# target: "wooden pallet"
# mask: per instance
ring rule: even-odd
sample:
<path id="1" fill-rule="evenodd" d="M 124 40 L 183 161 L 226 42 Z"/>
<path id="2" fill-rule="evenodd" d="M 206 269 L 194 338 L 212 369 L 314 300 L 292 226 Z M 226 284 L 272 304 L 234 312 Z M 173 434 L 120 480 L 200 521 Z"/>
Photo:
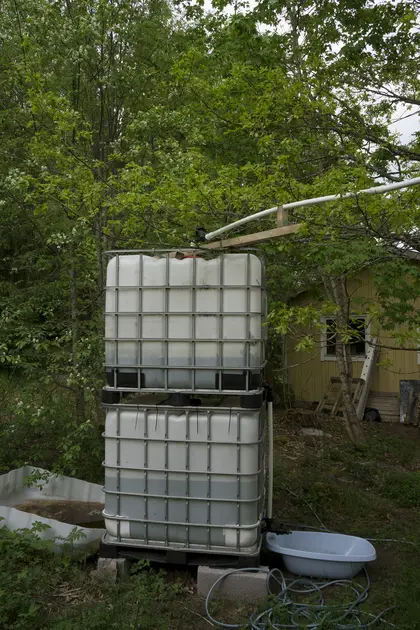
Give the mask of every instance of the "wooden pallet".
<path id="1" fill-rule="evenodd" d="M 133 545 L 112 542 L 108 540 L 108 536 L 106 533 L 100 542 L 99 557 L 104 558 L 123 558 L 137 561 L 141 560 L 158 564 L 188 566 L 207 566 L 229 568 L 235 569 L 249 567 L 258 567 L 260 563 L 261 543 L 261 538 L 256 552 L 251 555 L 229 553 L 221 551 L 217 553 L 194 549 L 189 550 L 160 547 L 155 547 L 151 545 L 136 546 L 136 541 L 133 541 Z"/>
<path id="2" fill-rule="evenodd" d="M 366 407 L 378 409 L 382 422 L 389 423 L 400 423 L 400 403 L 398 394 L 393 392 L 380 392 L 370 390 L 366 406 Z"/>

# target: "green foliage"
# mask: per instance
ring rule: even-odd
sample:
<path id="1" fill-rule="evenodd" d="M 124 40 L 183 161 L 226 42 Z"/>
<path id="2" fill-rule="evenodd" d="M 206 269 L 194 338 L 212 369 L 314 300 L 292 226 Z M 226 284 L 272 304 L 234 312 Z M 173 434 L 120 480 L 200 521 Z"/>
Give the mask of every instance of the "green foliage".
<path id="1" fill-rule="evenodd" d="M 121 628 L 122 622 L 125 628 L 156 628 L 156 618 L 159 617 L 159 628 L 170 628 L 170 609 L 178 597 L 183 596 L 184 590 L 177 581 L 172 584 L 165 583 L 163 572 L 156 572 L 143 562 L 135 565 L 132 576 L 127 583 L 115 586 L 104 584 L 97 585 L 90 579 L 85 565 L 51 552 L 52 541 L 42 541 L 37 534 L 44 526 L 37 524 L 32 529 L 10 532 L 4 527 L 0 527 L 0 627 L 12 630 L 53 630 Z M 80 600 L 63 611 L 67 589 L 80 594 Z M 64 541 L 69 544 L 76 534 L 73 534 Z"/>
<path id="2" fill-rule="evenodd" d="M 210 230 L 247 213 L 293 199 L 370 186 L 377 175 L 385 176 L 397 160 L 401 174 L 409 174 L 417 155 L 415 147 L 402 147 L 387 125 L 399 100 L 390 95 L 379 98 L 368 90 L 370 83 L 379 90 L 390 81 L 403 93 L 416 90 L 414 50 L 419 36 L 411 29 L 418 12 L 404 2 L 375 5 L 361 0 L 352 7 L 327 0 L 317 3 L 241 3 L 233 13 L 224 12 L 225 2 L 215 2 L 211 15 L 201 5 L 179 2 L 177 12 L 163 0 L 143 4 L 123 0 L 116 5 L 108 0 L 74 0 L 59 7 L 46 0 L 3 1 L 0 11 L 2 46 L 0 54 L 2 159 L 0 171 L 0 256 L 2 271 L 0 286 L 1 365 L 40 381 L 71 389 L 78 423 L 86 422 L 84 406 L 92 405 L 102 383 L 102 321 L 100 314 L 105 267 L 103 253 L 108 248 L 190 244 L 196 225 L 203 224 Z M 319 282 L 320 274 L 348 274 L 371 265 L 391 252 L 397 235 L 406 247 L 416 241 L 414 229 L 419 219 L 415 194 L 409 191 L 385 198 L 355 199 L 293 213 L 293 218 L 304 223 L 300 234 L 289 243 L 275 242 L 266 245 L 272 308 L 279 331 L 286 331 L 290 324 L 276 308 L 301 289 Z M 383 299 L 389 320 L 415 318 L 403 292 L 397 296 L 399 308 L 384 294 Z M 396 267 L 380 265 L 377 278 L 397 277 Z"/>
<path id="3" fill-rule="evenodd" d="M 49 583 L 53 584 L 57 577 L 58 566 L 62 569 L 63 578 L 67 572 L 65 566 L 50 552 L 52 541 L 42 541 L 37 534 L 43 526 L 39 523 L 30 530 L 22 530 L 10 533 L 5 527 L 0 527 L 0 627 L 15 630 L 30 630 L 43 627 L 44 620 L 42 608 L 38 596 Z"/>
<path id="4" fill-rule="evenodd" d="M 96 405 L 92 404 L 86 406 L 84 422 L 78 422 L 73 413 L 73 395 L 71 391 L 63 390 L 57 385 L 41 385 L 16 376 L 12 378 L 1 378 L 0 445 L 0 472 L 4 473 L 27 464 L 49 470 L 61 474 L 73 475 L 91 481 L 100 483 L 103 478 L 102 462 L 103 456 L 102 425 L 98 423 Z"/>

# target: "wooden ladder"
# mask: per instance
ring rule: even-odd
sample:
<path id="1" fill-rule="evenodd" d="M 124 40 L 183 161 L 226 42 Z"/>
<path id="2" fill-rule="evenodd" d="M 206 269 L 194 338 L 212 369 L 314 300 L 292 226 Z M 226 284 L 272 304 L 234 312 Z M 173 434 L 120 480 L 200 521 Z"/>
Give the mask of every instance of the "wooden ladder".
<path id="1" fill-rule="evenodd" d="M 361 420 L 363 417 L 379 352 L 374 338 L 371 345 L 370 345 L 364 361 L 360 378 L 352 378 L 353 394 L 353 402 L 356 408 L 357 417 Z M 342 391 L 339 377 L 331 377 L 329 386 L 327 391 L 317 406 L 316 413 L 323 413 L 330 412 L 331 417 L 336 416 L 341 409 L 342 399 Z"/>
<path id="2" fill-rule="evenodd" d="M 341 412 L 342 395 L 342 391 L 340 379 L 339 377 L 331 377 L 329 386 L 321 401 L 317 404 L 316 413 L 330 413 L 331 417 L 335 417 L 340 410 Z M 353 401 L 355 405 L 358 403 L 362 391 L 363 381 L 361 378 L 352 378 L 353 394 Z"/>

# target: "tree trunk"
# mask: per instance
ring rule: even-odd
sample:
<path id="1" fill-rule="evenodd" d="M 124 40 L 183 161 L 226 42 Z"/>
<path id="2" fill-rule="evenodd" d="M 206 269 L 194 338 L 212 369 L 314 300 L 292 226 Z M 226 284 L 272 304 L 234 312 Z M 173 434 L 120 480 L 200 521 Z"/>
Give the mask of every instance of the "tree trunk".
<path id="1" fill-rule="evenodd" d="M 342 394 L 343 408 L 343 413 L 346 425 L 346 428 L 350 438 L 355 445 L 360 445 L 364 440 L 362 428 L 358 419 L 355 405 L 353 401 L 352 372 L 352 360 L 349 345 L 339 340 L 340 334 L 338 331 L 337 336 L 336 355 Z M 337 317 L 337 327 L 340 325 Z"/>
<path id="2" fill-rule="evenodd" d="M 95 221 L 96 241 L 97 246 L 96 250 L 97 258 L 97 267 L 98 277 L 97 281 L 98 291 L 98 302 L 99 308 L 104 307 L 102 303 L 103 299 L 102 292 L 104 288 L 104 275 L 103 256 L 104 258 L 103 249 L 102 222 L 102 210 L 99 210 L 98 214 Z"/>
<path id="3" fill-rule="evenodd" d="M 302 54 L 302 49 L 299 41 L 300 33 L 300 3 L 294 3 L 292 2 L 287 5 L 287 18 L 290 24 L 291 46 L 292 54 L 291 59 L 292 67 L 292 71 L 295 77 L 302 80 L 303 61 Z"/>
<path id="4" fill-rule="evenodd" d="M 338 306 L 335 316 L 336 320 L 336 355 L 340 381 L 343 405 L 343 413 L 346 429 L 351 440 L 356 446 L 361 445 L 364 441 L 363 431 L 358 417 L 355 405 L 353 401 L 352 372 L 352 361 L 350 344 L 345 342 L 345 336 L 348 325 L 350 313 L 350 302 L 346 288 L 346 277 L 342 275 L 336 278 L 324 275 L 323 280 L 328 298 Z"/>
<path id="5" fill-rule="evenodd" d="M 71 245 L 70 256 L 71 254 L 70 275 L 71 321 L 72 339 L 72 361 L 73 369 L 77 375 L 78 369 L 77 355 L 78 353 L 79 327 L 77 301 L 78 300 L 77 291 L 76 261 L 75 258 L 74 245 Z M 85 418 L 85 405 L 84 388 L 76 383 L 75 388 L 75 414 L 77 423 L 80 424 L 84 422 Z"/>

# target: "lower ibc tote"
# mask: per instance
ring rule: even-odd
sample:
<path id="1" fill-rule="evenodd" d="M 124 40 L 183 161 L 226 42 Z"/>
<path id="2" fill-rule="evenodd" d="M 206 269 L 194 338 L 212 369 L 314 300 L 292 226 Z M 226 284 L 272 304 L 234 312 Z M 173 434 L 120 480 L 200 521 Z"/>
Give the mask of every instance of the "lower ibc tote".
<path id="1" fill-rule="evenodd" d="M 173 253 L 156 254 L 156 259 L 137 253 L 114 256 L 108 266 L 107 291 L 113 296 L 107 299 L 106 367 L 109 381 L 104 391 L 105 423 L 105 534 L 101 547 L 101 556 L 138 558 L 181 564 L 215 564 L 235 566 L 258 564 L 265 497 L 265 409 L 263 390 L 264 342 L 265 286 L 261 261 L 253 254 L 227 254 L 207 260 L 173 257 Z M 158 318 L 152 338 L 147 336 L 145 312 Z M 211 299 L 197 296 L 202 292 L 215 289 Z M 152 289 L 145 304 L 144 286 Z M 129 305 L 129 327 L 123 327 Z M 130 270 L 131 275 L 120 274 L 123 267 Z M 124 300 L 118 295 L 121 285 L 125 294 Z M 201 328 L 197 327 L 197 318 L 202 319 Z M 207 329 L 202 323 L 208 317 Z"/>
<path id="2" fill-rule="evenodd" d="M 173 407 L 149 394 L 126 404 L 107 406 L 105 433 L 105 524 L 107 532 L 103 546 L 114 546 L 114 555 L 128 548 L 143 552 L 139 557 L 169 561 L 166 551 L 171 551 L 174 562 L 191 562 L 193 557 L 181 559 L 180 552 L 201 555 L 241 556 L 258 558 L 261 541 L 261 530 L 264 502 L 265 421 L 264 408 L 242 409 L 236 396 L 202 406 Z M 144 554 L 148 550 L 155 554 Z"/>

